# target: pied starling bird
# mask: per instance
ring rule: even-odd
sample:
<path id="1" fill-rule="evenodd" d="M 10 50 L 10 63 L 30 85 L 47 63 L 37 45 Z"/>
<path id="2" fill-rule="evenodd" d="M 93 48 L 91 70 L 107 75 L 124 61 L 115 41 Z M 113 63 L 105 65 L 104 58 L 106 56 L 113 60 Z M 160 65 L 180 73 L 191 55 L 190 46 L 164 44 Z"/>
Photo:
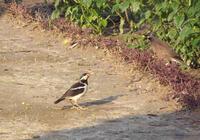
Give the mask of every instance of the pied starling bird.
<path id="1" fill-rule="evenodd" d="M 78 82 L 77 82 L 70 87 L 59 99 L 54 102 L 56 104 L 66 99 L 68 99 L 72 105 L 72 108 L 81 109 L 82 109 L 84 108 L 77 104 L 79 103 L 77 102 L 79 98 L 80 98 L 87 92 L 88 84 L 88 79 L 90 75 L 89 73 L 85 73 L 83 74 L 82 74 Z"/>

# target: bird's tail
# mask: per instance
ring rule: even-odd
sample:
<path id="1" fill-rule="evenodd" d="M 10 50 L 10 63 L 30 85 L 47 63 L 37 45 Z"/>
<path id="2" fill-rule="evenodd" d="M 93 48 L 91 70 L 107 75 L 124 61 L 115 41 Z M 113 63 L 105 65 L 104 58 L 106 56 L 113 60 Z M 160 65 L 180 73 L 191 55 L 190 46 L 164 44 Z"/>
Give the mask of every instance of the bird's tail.
<path id="1" fill-rule="evenodd" d="M 60 98 L 53 103 L 56 104 L 64 100 L 66 98 Z"/>

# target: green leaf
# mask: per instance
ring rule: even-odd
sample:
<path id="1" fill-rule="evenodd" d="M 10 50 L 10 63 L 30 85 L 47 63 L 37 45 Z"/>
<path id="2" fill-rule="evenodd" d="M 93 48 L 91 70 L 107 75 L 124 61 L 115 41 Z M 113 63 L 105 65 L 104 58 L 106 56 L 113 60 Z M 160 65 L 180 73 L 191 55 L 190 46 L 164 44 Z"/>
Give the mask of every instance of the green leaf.
<path id="1" fill-rule="evenodd" d="M 60 0 L 55 0 L 54 4 L 55 8 L 56 6 L 57 8 L 60 2 Z"/>
<path id="2" fill-rule="evenodd" d="M 96 4 L 98 8 L 104 7 L 106 3 L 106 0 L 96 0 Z"/>
<path id="3" fill-rule="evenodd" d="M 93 0 L 81 0 L 83 4 L 83 6 L 87 7 L 88 9 L 92 4 Z"/>
<path id="4" fill-rule="evenodd" d="M 197 39 L 192 40 L 192 46 L 196 47 L 199 46 L 200 48 L 200 37 L 195 38 Z"/>
<path id="5" fill-rule="evenodd" d="M 104 27 L 108 26 L 107 25 L 107 21 L 108 20 L 105 19 L 101 20 L 101 25 Z"/>
<path id="6" fill-rule="evenodd" d="M 51 16 L 51 19 L 55 19 L 59 17 L 60 16 L 60 12 L 57 8 L 57 10 L 54 10 Z"/>
<path id="7" fill-rule="evenodd" d="M 185 40 L 189 35 L 193 33 L 192 27 L 187 26 L 186 25 L 180 33 L 180 40 Z"/>
<path id="8" fill-rule="evenodd" d="M 137 1 L 131 1 L 131 7 L 130 5 L 131 9 L 132 12 L 137 12 L 140 8 L 141 2 Z"/>
<path id="9" fill-rule="evenodd" d="M 145 12 L 145 19 L 148 19 L 151 15 L 153 13 L 149 10 Z"/>
<path id="10" fill-rule="evenodd" d="M 176 26 L 176 27 L 181 28 L 181 26 L 183 23 L 185 19 L 185 16 L 182 12 L 180 15 L 176 15 L 174 18 L 174 22 Z"/>
<path id="11" fill-rule="evenodd" d="M 177 34 L 177 31 L 174 29 L 170 29 L 167 35 L 172 41 L 176 36 Z"/>
<path id="12" fill-rule="evenodd" d="M 111 12 L 113 13 L 119 10 L 120 9 L 120 5 L 119 4 L 115 4 L 112 8 Z"/>
<path id="13" fill-rule="evenodd" d="M 155 9 L 157 12 L 161 10 L 162 8 L 162 3 L 157 4 L 155 5 Z"/>
<path id="14" fill-rule="evenodd" d="M 171 21 L 176 14 L 177 14 L 178 10 L 178 6 L 177 6 L 175 7 L 174 7 L 172 12 L 168 15 L 167 20 L 170 21 Z"/>
<path id="15" fill-rule="evenodd" d="M 91 22 L 97 19 L 97 17 L 92 15 L 88 17 L 87 18 L 89 22 Z"/>
<path id="16" fill-rule="evenodd" d="M 124 12 L 128 9 L 130 5 L 130 1 L 129 0 L 125 0 L 125 2 L 124 0 L 122 4 L 121 2 L 120 8 L 122 12 Z"/>

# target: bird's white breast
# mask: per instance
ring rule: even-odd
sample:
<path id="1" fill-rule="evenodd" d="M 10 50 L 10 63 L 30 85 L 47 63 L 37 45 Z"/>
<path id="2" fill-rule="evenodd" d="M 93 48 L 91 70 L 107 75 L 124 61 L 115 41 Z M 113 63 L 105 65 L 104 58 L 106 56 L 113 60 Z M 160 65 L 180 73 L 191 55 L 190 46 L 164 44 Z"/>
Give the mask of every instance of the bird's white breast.
<path id="1" fill-rule="evenodd" d="M 78 100 L 80 98 L 87 92 L 88 86 L 88 85 L 84 83 L 85 87 L 84 85 L 84 89 L 83 93 L 81 93 L 75 96 L 68 98 L 74 100 Z"/>

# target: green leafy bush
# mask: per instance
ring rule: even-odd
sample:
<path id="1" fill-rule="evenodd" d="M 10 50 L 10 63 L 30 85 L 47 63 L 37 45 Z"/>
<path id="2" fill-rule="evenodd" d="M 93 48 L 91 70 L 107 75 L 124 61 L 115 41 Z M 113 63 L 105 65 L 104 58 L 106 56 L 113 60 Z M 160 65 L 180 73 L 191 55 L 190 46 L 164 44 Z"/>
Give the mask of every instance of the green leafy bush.
<path id="1" fill-rule="evenodd" d="M 143 4 L 138 0 L 123 0 L 125 1 L 116 0 L 112 7 L 112 12 L 114 15 L 118 15 L 120 18 L 120 23 L 119 28 L 121 35 L 124 31 L 124 28 L 125 24 L 129 26 L 131 30 L 131 31 L 135 29 L 136 27 L 135 23 L 136 23 L 138 16 L 137 12 L 138 13 L 139 13 L 141 4 Z"/>
<path id="2" fill-rule="evenodd" d="M 154 0 L 149 0 L 148 4 L 140 8 L 144 10 L 144 18 L 140 21 L 145 22 L 146 22 L 151 25 L 152 29 L 152 31 L 156 33 L 158 37 L 170 43 L 171 45 L 184 61 L 191 65 L 195 65 L 199 63 L 200 59 L 200 5 L 200 1 L 198 0 L 184 0 L 180 1 L 176 0 L 162 0 L 158 1 Z M 151 7 L 151 9 L 148 8 Z"/>
<path id="3" fill-rule="evenodd" d="M 103 15 L 109 7 L 108 6 L 106 0 L 61 0 L 54 0 L 55 10 L 52 15 L 52 19 L 58 18 L 60 16 L 64 16 L 70 20 L 74 22 L 83 27 L 88 27 L 94 29 L 95 32 L 101 34 L 103 29 L 107 26 L 107 18 L 110 18 L 108 17 L 104 17 Z"/>
<path id="4" fill-rule="evenodd" d="M 200 63 L 200 9 L 200 1 L 198 0 L 136 0 L 54 0 L 55 10 L 52 15 L 53 19 L 63 16 L 72 21 L 76 23 L 82 27 L 89 28 L 93 29 L 96 33 L 101 34 L 109 27 L 115 26 L 119 29 L 119 33 L 123 34 L 125 28 L 131 31 L 137 30 L 141 25 L 146 24 L 151 25 L 151 31 L 155 33 L 159 38 L 168 42 L 181 57 L 184 61 L 191 65 L 196 65 Z M 138 39 L 140 43 L 134 47 L 131 44 L 131 47 L 136 48 L 146 48 L 146 42 L 142 43 L 142 39 L 139 37 Z"/>

